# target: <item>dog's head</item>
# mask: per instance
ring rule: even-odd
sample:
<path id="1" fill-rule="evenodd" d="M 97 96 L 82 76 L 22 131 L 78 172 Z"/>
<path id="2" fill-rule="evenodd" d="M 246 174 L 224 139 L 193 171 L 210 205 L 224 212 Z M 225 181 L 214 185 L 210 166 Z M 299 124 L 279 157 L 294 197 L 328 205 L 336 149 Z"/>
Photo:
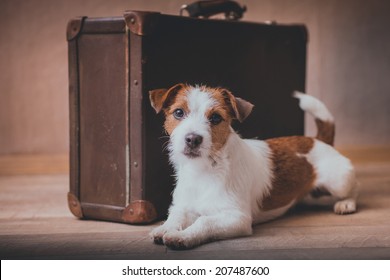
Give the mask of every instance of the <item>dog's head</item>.
<path id="1" fill-rule="evenodd" d="M 182 84 L 178 84 L 168 89 L 160 89 L 149 91 L 151 104 L 157 113 L 163 111 L 165 114 L 165 120 L 164 127 L 166 131 L 170 136 L 170 151 L 176 160 L 181 157 L 193 159 L 202 158 L 212 158 L 225 144 L 232 130 L 230 125 L 233 119 L 237 119 L 241 122 L 249 115 L 253 107 L 251 103 L 236 97 L 226 89 L 219 88 L 197 87 Z"/>

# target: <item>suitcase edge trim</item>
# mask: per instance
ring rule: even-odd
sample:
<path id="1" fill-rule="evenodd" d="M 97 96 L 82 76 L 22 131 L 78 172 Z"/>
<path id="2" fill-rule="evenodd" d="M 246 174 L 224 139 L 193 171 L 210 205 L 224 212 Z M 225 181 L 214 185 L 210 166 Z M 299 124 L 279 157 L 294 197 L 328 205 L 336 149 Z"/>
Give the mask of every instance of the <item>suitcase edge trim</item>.
<path id="1" fill-rule="evenodd" d="M 131 32 L 140 36 L 144 36 L 149 34 L 149 33 L 153 31 L 153 30 L 156 25 L 157 20 L 161 13 L 157 12 L 132 11 L 125 11 L 124 15 L 123 16 L 125 20 L 126 24 L 128 28 Z"/>
<path id="2" fill-rule="evenodd" d="M 144 200 L 135 200 L 130 203 L 125 209 L 122 214 L 122 217 L 123 221 L 128 223 L 135 224 L 143 224 L 150 223 L 156 220 L 157 218 L 157 214 L 156 210 L 154 206 L 151 202 Z"/>
<path id="3" fill-rule="evenodd" d="M 81 217 L 83 216 L 80 203 L 79 186 L 80 181 L 79 166 L 80 161 L 79 154 L 80 154 L 79 147 L 80 132 L 79 125 L 79 119 L 80 119 L 78 107 L 79 107 L 79 79 L 78 50 L 77 39 L 79 33 L 72 39 L 68 41 L 68 63 L 69 85 L 69 145 L 70 143 L 69 152 L 69 184 L 70 188 L 68 196 L 69 210 L 77 217 Z M 74 206 L 71 207 L 71 205 L 77 205 L 78 204 L 80 208 L 80 211 Z M 68 22 L 70 26 L 72 21 Z M 71 194 L 74 197 L 70 197 Z"/>
<path id="4" fill-rule="evenodd" d="M 82 28 L 82 27 L 84 20 L 88 17 L 84 16 L 82 17 L 78 17 L 74 18 L 69 21 L 67 26 L 66 35 L 67 41 L 70 41 L 76 38 L 79 34 Z"/>
<path id="5" fill-rule="evenodd" d="M 82 217 L 83 219 L 83 214 L 80 202 L 76 196 L 73 193 L 69 192 L 68 193 L 67 197 L 68 201 L 68 206 L 72 214 L 76 217 L 81 219 Z"/>

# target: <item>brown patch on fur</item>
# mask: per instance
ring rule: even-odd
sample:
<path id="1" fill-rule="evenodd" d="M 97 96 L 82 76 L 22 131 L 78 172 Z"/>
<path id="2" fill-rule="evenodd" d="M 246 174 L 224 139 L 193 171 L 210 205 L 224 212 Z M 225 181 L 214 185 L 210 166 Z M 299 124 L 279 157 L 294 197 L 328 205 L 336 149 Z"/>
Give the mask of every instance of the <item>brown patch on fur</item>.
<path id="1" fill-rule="evenodd" d="M 316 138 L 328 144 L 333 146 L 334 142 L 335 132 L 335 124 L 332 122 L 323 121 L 319 119 L 315 119 L 315 120 L 317 127 L 318 130 Z"/>
<path id="2" fill-rule="evenodd" d="M 235 99 L 233 95 L 227 92 L 227 90 L 220 88 L 205 88 L 204 90 L 211 93 L 213 99 L 215 99 L 217 104 L 206 113 L 206 117 L 209 119 L 214 112 L 222 116 L 222 122 L 216 125 L 210 124 L 211 128 L 212 143 L 212 152 L 214 153 L 218 151 L 225 145 L 227 140 L 230 133 L 230 125 L 233 118 L 236 118 L 236 113 L 232 105 L 231 98 Z"/>
<path id="3" fill-rule="evenodd" d="M 210 93 L 213 99 L 217 101 L 217 105 L 210 109 L 207 113 L 206 117 L 209 118 L 213 113 L 217 113 L 221 115 L 223 119 L 223 121 L 217 125 L 211 125 L 213 148 L 213 152 L 220 150 L 225 144 L 231 131 L 230 130 L 230 126 L 232 119 L 236 119 L 241 122 L 249 115 L 252 110 L 253 106 L 252 104 L 242 99 L 236 97 L 229 91 L 225 89 L 221 88 L 211 88 L 203 87 L 202 90 Z"/>
<path id="4" fill-rule="evenodd" d="M 178 92 L 172 100 L 168 107 L 164 108 L 165 117 L 164 128 L 169 135 L 171 135 L 171 134 L 175 128 L 179 125 L 180 121 L 181 120 L 177 120 L 173 115 L 173 112 L 177 109 L 182 109 L 187 116 L 190 113 L 189 110 L 187 98 L 187 94 L 186 93 L 188 89 L 188 87 L 187 87 L 180 89 Z"/>
<path id="5" fill-rule="evenodd" d="M 312 190 L 313 184 L 316 177 L 315 172 L 311 164 L 306 159 L 303 155 L 307 154 L 313 148 L 314 142 L 312 138 L 301 136 L 294 136 L 290 137 L 284 137 L 271 139 L 266 141 L 268 144 L 272 152 L 271 158 L 273 166 L 273 175 L 272 188 L 269 195 L 264 198 L 261 204 L 262 210 L 273 210 L 287 205 L 294 200 L 301 199 Z"/>
<path id="6" fill-rule="evenodd" d="M 210 110 L 206 113 L 206 117 L 209 119 L 210 118 L 212 114 L 216 113 L 220 115 L 223 119 L 220 123 L 216 125 L 210 124 L 212 140 L 212 151 L 215 152 L 219 151 L 225 144 L 231 131 L 230 130 L 231 117 L 223 107 L 219 105 Z"/>
<path id="7" fill-rule="evenodd" d="M 240 98 L 236 98 L 231 92 L 226 89 L 222 88 L 217 88 L 201 87 L 201 91 L 209 92 L 216 101 L 220 104 L 224 104 L 224 106 L 231 116 L 232 119 L 236 119 L 243 122 L 251 112 L 254 106 L 254 105 L 249 102 L 245 100 Z"/>
<path id="8" fill-rule="evenodd" d="M 241 98 L 236 97 L 235 100 L 236 105 L 237 119 L 241 122 L 243 122 L 248 116 L 251 113 L 254 106 L 253 104 Z"/>
<path id="9" fill-rule="evenodd" d="M 180 91 L 186 90 L 190 86 L 183 84 L 177 84 L 168 89 L 157 89 L 149 91 L 149 98 L 152 106 L 155 110 L 157 114 L 158 113 L 162 110 L 166 108 L 172 103 L 175 98 L 176 94 Z"/>

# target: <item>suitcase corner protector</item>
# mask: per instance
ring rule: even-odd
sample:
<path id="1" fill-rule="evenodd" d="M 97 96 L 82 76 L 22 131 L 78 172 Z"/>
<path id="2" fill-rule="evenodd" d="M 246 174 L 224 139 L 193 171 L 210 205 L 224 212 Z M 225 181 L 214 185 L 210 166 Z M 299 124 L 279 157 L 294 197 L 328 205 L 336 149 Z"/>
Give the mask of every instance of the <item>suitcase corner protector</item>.
<path id="1" fill-rule="evenodd" d="M 76 217 L 81 219 L 83 216 L 82 210 L 80 202 L 76 196 L 72 193 L 69 192 L 67 196 L 68 200 L 68 206 L 72 214 Z"/>
<path id="2" fill-rule="evenodd" d="M 145 224 L 150 223 L 156 220 L 157 218 L 157 214 L 156 210 L 154 206 L 151 202 L 144 200 L 137 200 L 130 202 L 130 204 L 123 210 L 122 214 L 122 218 L 124 222 L 134 224 Z"/>
<path id="3" fill-rule="evenodd" d="M 154 28 L 157 24 L 157 20 L 158 18 L 161 14 L 159 12 L 155 12 L 133 11 L 125 11 L 124 16 L 123 14 L 126 24 L 127 28 L 133 33 L 137 35 L 142 36 L 147 35 L 152 32 Z"/>
<path id="4" fill-rule="evenodd" d="M 67 25 L 66 36 L 68 41 L 70 41 L 76 38 L 79 34 L 82 28 L 83 23 L 84 21 L 87 17 L 83 16 L 85 17 L 77 17 L 70 20 Z"/>

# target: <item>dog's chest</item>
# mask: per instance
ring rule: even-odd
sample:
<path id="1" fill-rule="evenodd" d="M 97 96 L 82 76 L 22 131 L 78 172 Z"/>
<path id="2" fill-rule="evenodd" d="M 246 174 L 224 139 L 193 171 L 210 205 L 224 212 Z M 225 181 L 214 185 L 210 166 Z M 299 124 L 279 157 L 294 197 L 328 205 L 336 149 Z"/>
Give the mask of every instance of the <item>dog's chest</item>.
<path id="1" fill-rule="evenodd" d="M 229 192 L 223 179 L 217 176 L 206 173 L 201 174 L 180 174 L 173 196 L 173 203 L 178 206 L 180 206 L 191 211 L 197 212 L 201 214 L 209 214 L 231 207 L 235 204 L 235 199 Z"/>

